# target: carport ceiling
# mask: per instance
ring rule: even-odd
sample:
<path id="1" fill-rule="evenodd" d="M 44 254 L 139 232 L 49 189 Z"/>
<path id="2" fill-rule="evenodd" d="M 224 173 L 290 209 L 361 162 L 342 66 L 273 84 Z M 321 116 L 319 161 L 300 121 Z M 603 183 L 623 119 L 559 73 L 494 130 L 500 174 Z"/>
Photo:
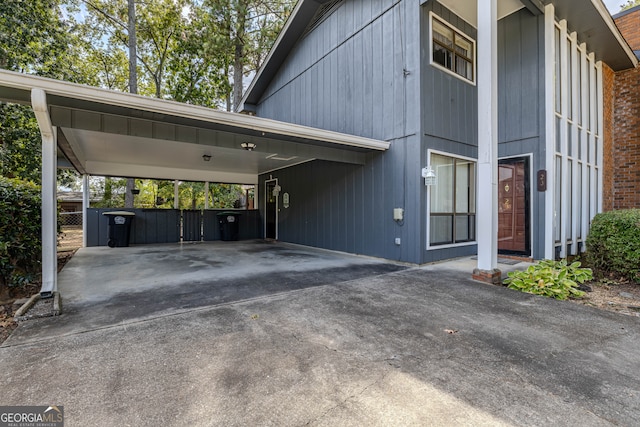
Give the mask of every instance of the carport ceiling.
<path id="1" fill-rule="evenodd" d="M 87 174 L 149 178 L 256 184 L 258 175 L 315 159 L 363 164 L 367 153 L 389 149 L 389 142 L 359 137 L 234 113 L 230 113 L 186 104 L 128 94 L 0 70 L 0 99 L 11 102 L 30 103 L 30 91 L 34 88 L 43 89 L 47 94 L 47 102 L 52 124 L 57 127 L 58 147 L 74 168 Z M 254 151 L 246 151 L 240 146 L 244 141 L 256 144 Z M 203 159 L 204 155 L 211 156 L 210 162 Z"/>

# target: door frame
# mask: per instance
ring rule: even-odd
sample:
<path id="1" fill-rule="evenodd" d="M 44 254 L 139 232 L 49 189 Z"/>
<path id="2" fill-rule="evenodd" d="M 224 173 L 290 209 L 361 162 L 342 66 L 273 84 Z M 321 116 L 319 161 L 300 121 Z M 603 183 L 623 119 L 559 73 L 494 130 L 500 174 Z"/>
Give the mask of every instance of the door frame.
<path id="1" fill-rule="evenodd" d="M 532 166 L 533 162 L 533 154 L 531 153 L 525 154 L 501 157 L 498 160 L 498 168 L 501 162 L 508 163 L 512 163 L 519 160 L 525 160 L 525 177 L 529 178 L 525 183 L 525 204 L 527 208 L 525 210 L 525 229 L 526 237 L 525 244 L 528 248 L 524 251 L 497 250 L 499 255 L 510 255 L 531 257 L 533 252 L 533 245 L 534 227 L 532 219 L 533 207 L 533 170 Z"/>
<path id="2" fill-rule="evenodd" d="M 269 197 L 268 190 L 269 183 L 274 183 L 276 187 L 278 184 L 278 178 L 273 178 L 265 181 L 265 196 L 264 201 L 265 205 L 264 226 L 264 238 L 268 240 L 267 233 L 267 229 L 268 213 L 267 215 Z M 279 201 L 279 195 L 275 197 L 275 235 L 274 240 L 278 240 L 278 223 Z"/>

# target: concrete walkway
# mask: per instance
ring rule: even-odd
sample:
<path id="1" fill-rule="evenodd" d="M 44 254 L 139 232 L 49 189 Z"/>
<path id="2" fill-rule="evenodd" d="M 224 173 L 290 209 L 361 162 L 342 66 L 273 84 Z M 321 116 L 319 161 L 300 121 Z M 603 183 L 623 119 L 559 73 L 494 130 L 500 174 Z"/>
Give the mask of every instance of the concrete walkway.
<path id="1" fill-rule="evenodd" d="M 3 385 L 2 405 L 64 405 L 68 426 L 235 425 L 317 426 L 410 425 L 556 425 L 579 426 L 638 425 L 640 414 L 640 320 L 565 302 L 558 302 L 468 280 L 471 272 L 460 270 L 469 260 L 410 269 L 362 258 L 279 245 L 281 251 L 308 253 L 311 260 L 321 256 L 342 258 L 345 272 L 358 265 L 359 277 L 334 276 L 324 281 L 314 268 L 307 269 L 310 282 L 306 282 L 302 258 L 298 258 L 302 284 L 287 286 L 229 297 L 185 306 L 174 295 L 145 290 L 148 305 L 160 304 L 164 308 L 143 310 L 140 315 L 113 321 L 106 317 L 93 326 L 83 314 L 111 304 L 110 300 L 70 299 L 77 312 L 52 319 L 25 322 L 0 350 L 0 381 Z M 69 326 L 64 316 L 88 322 Z M 208 285 L 230 290 L 214 280 Z M 39 333 L 20 333 L 24 330 L 39 329 Z M 164 299 L 170 297 L 174 302 L 172 308 Z M 245 280 L 252 276 L 247 269 Z"/>

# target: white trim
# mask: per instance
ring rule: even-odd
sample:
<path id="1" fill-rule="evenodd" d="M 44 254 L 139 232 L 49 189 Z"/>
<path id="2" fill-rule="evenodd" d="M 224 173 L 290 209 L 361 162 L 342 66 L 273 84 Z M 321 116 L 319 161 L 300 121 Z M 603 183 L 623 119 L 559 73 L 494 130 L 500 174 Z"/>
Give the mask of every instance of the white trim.
<path id="1" fill-rule="evenodd" d="M 434 154 L 440 155 L 456 159 L 465 160 L 472 162 L 476 165 L 476 173 L 475 180 L 476 194 L 475 196 L 476 202 L 475 223 L 476 239 L 472 241 L 447 244 L 433 245 L 430 244 L 430 230 L 431 208 L 431 186 L 427 187 L 426 204 L 427 207 L 426 212 L 426 251 L 446 248 L 476 245 L 477 243 L 478 215 L 477 216 L 478 184 L 477 159 L 470 157 L 463 156 L 444 151 L 432 149 L 427 149 L 427 166 L 431 166 L 431 155 Z"/>
<path id="2" fill-rule="evenodd" d="M 39 87 L 44 89 L 48 94 L 73 99 L 152 112 L 171 116 L 197 120 L 249 131 L 256 131 L 277 136 L 284 136 L 319 141 L 344 146 L 381 151 L 387 150 L 390 146 L 390 142 L 361 137 L 268 119 L 237 113 L 216 110 L 204 107 L 109 90 L 8 71 L 0 69 L 0 85 L 17 89 L 28 90 Z"/>
<path id="3" fill-rule="evenodd" d="M 268 209 L 267 205 L 269 197 L 268 194 L 268 183 L 275 182 L 276 187 L 278 184 L 278 178 L 272 178 L 264 181 L 265 188 L 265 197 L 264 204 L 265 208 L 264 221 L 264 238 L 267 239 L 267 209 Z M 279 195 L 275 197 L 275 240 L 278 240 L 278 233 L 279 229 L 278 225 L 279 213 Z"/>
<path id="4" fill-rule="evenodd" d="M 545 66 L 545 149 L 546 147 L 545 167 L 547 174 L 547 189 L 545 193 L 545 212 L 544 259 L 554 259 L 555 237 L 553 232 L 554 216 L 554 201 L 555 149 L 555 101 L 554 94 L 555 90 L 554 77 L 555 65 L 554 67 L 555 55 L 555 9 L 553 4 L 545 5 L 544 20 L 545 56 L 544 60 Z"/>
<path id="5" fill-rule="evenodd" d="M 431 65 L 467 83 L 475 86 L 477 79 L 477 53 L 476 40 L 464 32 L 460 30 L 432 11 L 429 11 L 429 51 L 430 65 Z M 447 68 L 438 63 L 433 61 L 433 21 L 434 17 L 441 23 L 449 28 L 453 31 L 460 34 L 472 42 L 473 50 L 473 79 L 470 80 L 454 71 Z"/>

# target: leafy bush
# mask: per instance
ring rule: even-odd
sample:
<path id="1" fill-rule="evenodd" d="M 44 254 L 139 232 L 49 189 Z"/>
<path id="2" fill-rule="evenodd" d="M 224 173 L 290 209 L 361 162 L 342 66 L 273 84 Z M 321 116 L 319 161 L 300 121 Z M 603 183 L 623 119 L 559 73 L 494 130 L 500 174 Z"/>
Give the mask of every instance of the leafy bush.
<path id="1" fill-rule="evenodd" d="M 580 284 L 592 279 L 592 273 L 591 269 L 585 268 L 580 268 L 580 262 L 575 262 L 568 265 L 566 260 L 557 261 L 543 260 L 523 271 L 508 272 L 508 278 L 504 280 L 504 284 L 513 289 L 528 293 L 550 297 L 561 300 L 565 300 L 570 297 L 582 297 L 585 293 L 577 288 Z"/>
<path id="2" fill-rule="evenodd" d="M 601 277 L 605 275 L 613 274 L 640 283 L 640 209 L 632 209 L 607 212 L 596 215 L 592 222 L 590 231 L 586 241 L 587 249 L 586 259 L 590 266 L 594 269 L 597 276 Z"/>
<path id="3" fill-rule="evenodd" d="M 41 201 L 40 188 L 31 182 L 0 177 L 0 294 L 7 291 L 6 287 L 20 285 L 33 280 L 34 275 L 38 273 L 41 261 Z"/>

